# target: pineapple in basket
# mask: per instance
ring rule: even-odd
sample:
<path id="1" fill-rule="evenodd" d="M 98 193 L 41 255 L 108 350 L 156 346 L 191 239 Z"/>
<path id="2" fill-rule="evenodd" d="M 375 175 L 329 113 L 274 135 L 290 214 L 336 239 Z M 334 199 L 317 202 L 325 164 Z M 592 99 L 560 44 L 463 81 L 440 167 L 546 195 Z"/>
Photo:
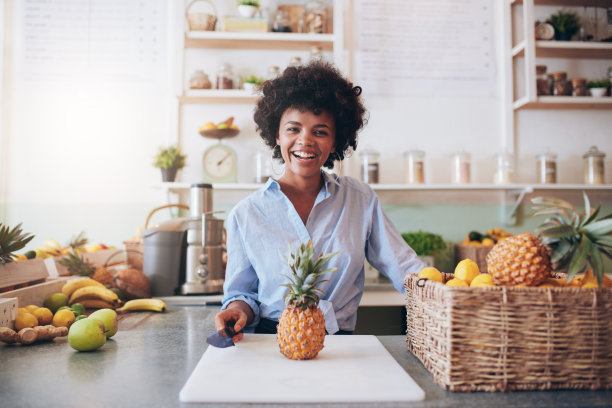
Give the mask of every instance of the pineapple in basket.
<path id="1" fill-rule="evenodd" d="M 554 270 L 567 270 L 568 277 L 566 281 L 570 282 L 575 275 L 591 269 L 600 288 L 604 282 L 603 254 L 612 260 L 612 214 L 597 219 L 601 207 L 592 208 L 587 195 L 583 192 L 584 202 L 584 210 L 579 213 L 571 203 L 560 199 L 544 197 L 538 197 L 531 199 L 536 211 L 535 215 L 550 214 L 549 218 L 536 228 L 536 232 L 541 238 L 543 243 L 552 249 L 551 260 Z"/>
<path id="2" fill-rule="evenodd" d="M 318 279 L 327 272 L 334 271 L 338 268 L 323 269 L 324 264 L 338 253 L 336 252 L 325 255 L 320 255 L 316 260 L 311 240 L 307 244 L 302 244 L 295 254 L 290 254 L 288 259 L 291 275 L 287 276 L 290 282 L 284 285 L 290 290 L 285 297 L 286 308 L 282 312 L 277 329 L 277 340 L 281 353 L 293 360 L 313 359 L 324 346 L 325 330 L 325 321 L 322 311 L 318 306 L 319 294 L 324 294 L 318 286 L 325 281 Z"/>

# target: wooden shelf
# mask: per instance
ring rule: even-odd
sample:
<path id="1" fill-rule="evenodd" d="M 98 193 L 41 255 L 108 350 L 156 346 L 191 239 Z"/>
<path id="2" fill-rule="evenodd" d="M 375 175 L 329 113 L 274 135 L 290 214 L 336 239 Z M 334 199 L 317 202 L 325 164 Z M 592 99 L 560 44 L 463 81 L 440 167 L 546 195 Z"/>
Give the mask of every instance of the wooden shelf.
<path id="1" fill-rule="evenodd" d="M 257 99 L 259 95 L 249 90 L 237 89 L 217 90 L 219 89 L 203 89 L 199 90 L 189 89 L 179 96 L 179 103 L 205 103 L 209 102 L 222 103 L 235 103 L 239 102 L 250 103 L 254 103 Z"/>
<path id="2" fill-rule="evenodd" d="M 309 50 L 314 46 L 319 46 L 325 51 L 332 51 L 334 44 L 334 34 L 315 34 L 281 33 L 270 32 L 262 33 L 244 33 L 228 32 L 206 31 L 188 31 L 185 36 L 185 48 L 233 49 L 247 49 L 254 48 L 258 49 L 287 50 Z"/>
<path id="3" fill-rule="evenodd" d="M 568 41 L 535 41 L 535 48 L 536 57 L 541 58 L 572 58 L 595 59 L 612 59 L 612 43 L 606 42 L 590 42 Z M 512 57 L 524 57 L 526 46 L 526 41 L 521 41 L 511 49 Z"/>
<path id="4" fill-rule="evenodd" d="M 542 6 L 563 6 L 567 7 L 576 6 L 583 6 L 586 2 L 583 0 L 534 0 L 535 5 Z M 601 7 L 605 8 L 612 7 L 612 0 L 588 0 L 588 7 Z M 519 5 L 523 4 L 523 0 L 511 0 L 511 3 Z"/>
<path id="5" fill-rule="evenodd" d="M 539 96 L 535 101 L 531 101 L 526 98 L 527 97 L 516 100 L 513 104 L 514 110 L 529 109 L 612 109 L 612 97 L 595 97 L 587 96 L 583 97 L 563 96 Z"/>

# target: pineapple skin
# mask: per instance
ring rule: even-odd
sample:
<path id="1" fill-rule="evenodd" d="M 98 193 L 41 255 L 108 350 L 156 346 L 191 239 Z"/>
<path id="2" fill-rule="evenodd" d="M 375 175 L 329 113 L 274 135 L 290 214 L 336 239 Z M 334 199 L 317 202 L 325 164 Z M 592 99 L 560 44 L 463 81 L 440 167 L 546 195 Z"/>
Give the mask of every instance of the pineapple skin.
<path id="1" fill-rule="evenodd" d="M 524 233 L 509 237 L 498 243 L 493 247 L 486 257 L 488 273 L 492 276 L 493 282 L 496 286 L 514 286 L 518 285 L 531 286 L 536 286 L 545 281 L 550 274 L 551 268 L 549 249 L 541 243 L 537 237 L 530 233 Z"/>
<path id="2" fill-rule="evenodd" d="M 303 309 L 298 306 L 291 304 L 284 309 L 279 319 L 279 323 L 277 327 L 277 340 L 281 353 L 287 357 L 294 360 L 305 360 L 315 358 L 319 352 L 324 347 L 325 331 L 325 322 L 323 314 L 320 308 L 316 306 L 307 307 Z"/>

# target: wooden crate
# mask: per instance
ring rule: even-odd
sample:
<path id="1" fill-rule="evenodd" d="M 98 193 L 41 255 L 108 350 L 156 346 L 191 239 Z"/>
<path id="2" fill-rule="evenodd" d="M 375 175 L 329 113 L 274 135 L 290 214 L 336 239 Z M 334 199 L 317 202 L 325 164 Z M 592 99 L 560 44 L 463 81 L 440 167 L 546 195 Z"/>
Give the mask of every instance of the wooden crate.
<path id="1" fill-rule="evenodd" d="M 12 262 L 5 264 L 0 264 L 0 293 L 6 292 L 18 288 L 42 282 L 48 277 L 47 267 L 45 267 L 43 259 L 36 258 L 34 259 L 16 262 Z"/>
<path id="2" fill-rule="evenodd" d="M 47 281 L 26 287 L 6 292 L 0 293 L 0 299 L 15 298 L 17 299 L 18 308 L 31 304 L 42 306 L 45 298 L 51 294 L 61 292 L 62 287 L 68 279 L 72 279 L 67 277 L 62 277 L 55 279 L 51 279 Z"/>
<path id="3" fill-rule="evenodd" d="M 18 298 L 0 298 L 0 327 L 8 327 L 13 328 L 13 322 L 16 316 L 18 305 Z"/>
<path id="4" fill-rule="evenodd" d="M 611 389 L 612 383 L 612 288 L 585 289 L 569 287 L 548 288 L 526 287 L 451 287 L 410 274 L 406 277 L 407 347 L 425 366 L 439 385 L 449 391 L 497 391 L 571 389 Z M 445 279 L 453 278 L 451 274 L 444 274 Z"/>

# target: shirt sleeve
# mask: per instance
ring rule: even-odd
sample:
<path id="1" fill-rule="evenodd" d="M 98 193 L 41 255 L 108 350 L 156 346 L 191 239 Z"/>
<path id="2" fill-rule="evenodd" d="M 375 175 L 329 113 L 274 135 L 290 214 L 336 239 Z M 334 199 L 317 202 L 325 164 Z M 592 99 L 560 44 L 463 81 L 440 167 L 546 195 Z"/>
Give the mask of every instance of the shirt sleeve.
<path id="1" fill-rule="evenodd" d="M 221 310 L 226 309 L 231 302 L 241 300 L 247 303 L 253 311 L 254 315 L 254 321 L 246 327 L 254 327 L 259 323 L 260 317 L 258 295 L 258 278 L 256 273 L 248 258 L 239 224 L 235 213 L 231 211 L 226 222 L 227 242 L 227 262 L 224 286 L 224 295 Z"/>
<path id="2" fill-rule="evenodd" d="M 426 266 L 424 262 L 419 259 L 414 251 L 405 241 L 384 212 L 377 196 L 374 194 L 371 217 L 371 229 L 366 244 L 366 258 L 371 265 L 385 276 L 389 278 L 395 289 L 405 294 L 404 284 L 404 280 L 407 274 L 412 273 L 417 273 Z"/>

